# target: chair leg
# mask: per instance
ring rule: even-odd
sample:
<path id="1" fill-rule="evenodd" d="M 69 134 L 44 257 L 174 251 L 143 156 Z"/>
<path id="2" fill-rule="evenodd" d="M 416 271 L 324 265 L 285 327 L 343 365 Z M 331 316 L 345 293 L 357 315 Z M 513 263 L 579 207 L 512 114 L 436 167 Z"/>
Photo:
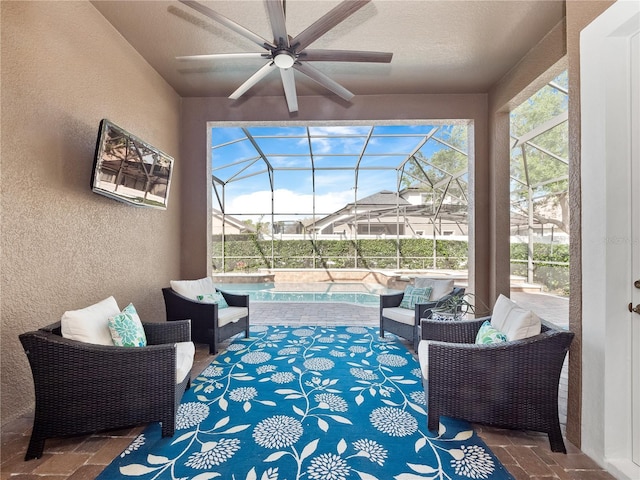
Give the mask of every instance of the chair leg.
<path id="1" fill-rule="evenodd" d="M 566 449 L 559 424 L 556 424 L 548 434 L 549 438 L 550 446 L 551 450 L 554 452 L 566 453 Z"/>
<path id="2" fill-rule="evenodd" d="M 175 418 L 170 418 L 162 421 L 162 427 L 161 436 L 164 437 L 171 437 L 174 435 L 175 431 Z"/>
<path id="3" fill-rule="evenodd" d="M 431 412 L 428 408 L 427 412 L 428 420 L 428 430 L 433 431 L 438 431 L 439 429 L 439 419 L 440 415 L 434 412 Z"/>
<path id="4" fill-rule="evenodd" d="M 210 355 L 216 355 L 218 352 L 217 344 L 218 342 L 218 333 L 216 328 L 214 328 L 210 335 L 209 351 Z"/>
<path id="5" fill-rule="evenodd" d="M 45 439 L 39 436 L 32 433 L 28 447 L 25 457 L 25 461 L 42 457 L 44 449 Z"/>

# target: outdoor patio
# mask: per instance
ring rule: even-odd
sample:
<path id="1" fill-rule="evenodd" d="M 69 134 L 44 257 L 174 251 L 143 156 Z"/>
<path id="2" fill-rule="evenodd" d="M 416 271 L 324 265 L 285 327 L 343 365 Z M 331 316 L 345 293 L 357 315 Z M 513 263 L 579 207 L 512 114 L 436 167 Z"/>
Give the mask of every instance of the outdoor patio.
<path id="1" fill-rule="evenodd" d="M 2 432 L 2 462 L 0 466 L 0 480 L 10 479 L 93 479 L 144 430 L 144 426 L 81 437 L 47 440 L 44 456 L 39 459 L 26 462 L 22 459 L 28 443 L 32 420 L 31 416 L 24 416 L 6 425 Z M 567 455 L 550 452 L 546 434 L 531 432 L 523 432 L 476 426 L 477 431 L 513 476 L 517 479 L 532 479 L 593 480 L 614 478 L 566 440 Z M 347 324 L 378 325 L 378 308 L 332 303 L 288 303 L 286 307 L 277 302 L 265 303 L 253 302 L 251 308 L 251 324 L 314 325 L 343 325 Z M 511 298 L 524 307 L 532 309 L 545 319 L 564 327 L 568 325 L 568 299 L 560 297 L 537 293 L 512 292 Z M 208 346 L 198 345 L 193 375 L 197 374 L 210 363 L 212 357 L 208 355 Z M 566 422 L 567 378 L 565 372 L 561 378 L 560 395 L 560 418 L 563 428 Z"/>

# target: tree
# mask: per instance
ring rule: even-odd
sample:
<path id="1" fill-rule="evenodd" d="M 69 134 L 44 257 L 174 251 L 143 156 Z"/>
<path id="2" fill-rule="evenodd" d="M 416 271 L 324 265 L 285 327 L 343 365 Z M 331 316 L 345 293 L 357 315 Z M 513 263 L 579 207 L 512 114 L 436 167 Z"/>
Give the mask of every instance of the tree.
<path id="1" fill-rule="evenodd" d="M 404 188 L 412 187 L 432 194 L 432 200 L 434 207 L 444 201 L 467 204 L 468 187 L 467 174 L 468 169 L 467 144 L 467 125 L 450 125 L 437 128 L 439 129 L 427 142 L 405 165 L 401 183 Z M 426 153 L 435 150 L 431 154 Z"/>
<path id="2" fill-rule="evenodd" d="M 519 215 L 527 216 L 530 188 L 533 202 L 533 218 L 540 224 L 552 224 L 569 234 L 568 177 L 568 124 L 566 120 L 561 121 L 561 115 L 567 111 L 567 99 L 566 89 L 562 87 L 567 84 L 567 75 L 565 71 L 550 84 L 544 87 L 526 101 L 511 112 L 511 134 L 514 139 L 528 138 L 526 142 L 515 141 L 511 156 L 512 200 L 513 212 Z M 536 132 L 536 128 L 543 130 L 531 138 L 530 132 Z M 545 130 L 540 128 L 545 125 L 552 127 Z"/>

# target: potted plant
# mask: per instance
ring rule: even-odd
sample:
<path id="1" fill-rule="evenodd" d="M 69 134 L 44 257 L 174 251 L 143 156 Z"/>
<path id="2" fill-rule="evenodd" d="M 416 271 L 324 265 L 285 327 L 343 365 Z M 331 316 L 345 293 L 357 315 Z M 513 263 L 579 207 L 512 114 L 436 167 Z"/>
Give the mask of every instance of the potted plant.
<path id="1" fill-rule="evenodd" d="M 432 309 L 431 319 L 445 321 L 455 321 L 464 319 L 469 314 L 475 314 L 475 305 L 473 301 L 474 294 L 470 293 L 465 293 L 461 295 L 452 295 Z"/>

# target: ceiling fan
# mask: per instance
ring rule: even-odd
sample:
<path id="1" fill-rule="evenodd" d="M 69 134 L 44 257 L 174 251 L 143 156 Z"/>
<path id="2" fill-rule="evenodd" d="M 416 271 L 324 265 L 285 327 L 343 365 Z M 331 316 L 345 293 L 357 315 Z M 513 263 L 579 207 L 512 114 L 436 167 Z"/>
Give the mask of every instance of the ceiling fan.
<path id="1" fill-rule="evenodd" d="M 204 60 L 226 58 L 266 58 L 267 62 L 228 97 L 236 100 L 272 71 L 279 69 L 289 112 L 298 111 L 298 106 L 294 76 L 294 69 L 312 79 L 345 100 L 350 102 L 354 94 L 308 63 L 316 61 L 364 62 L 390 63 L 393 53 L 347 50 L 307 49 L 310 44 L 372 0 L 345 0 L 313 23 L 302 32 L 294 37 L 288 35 L 285 23 L 285 9 L 283 0 L 265 0 L 274 40 L 270 41 L 255 33 L 204 5 L 192 0 L 178 0 L 182 3 L 250 40 L 267 51 L 262 53 L 240 53 L 179 56 L 177 60 Z"/>

